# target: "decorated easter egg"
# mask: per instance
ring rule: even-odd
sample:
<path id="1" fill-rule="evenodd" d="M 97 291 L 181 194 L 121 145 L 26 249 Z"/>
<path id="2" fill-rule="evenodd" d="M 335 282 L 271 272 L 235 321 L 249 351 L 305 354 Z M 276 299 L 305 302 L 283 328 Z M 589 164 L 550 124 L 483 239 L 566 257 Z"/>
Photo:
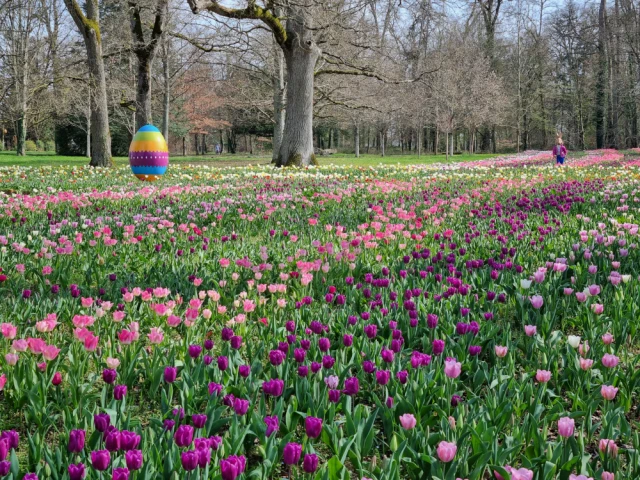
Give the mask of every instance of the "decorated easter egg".
<path id="1" fill-rule="evenodd" d="M 129 155 L 129 164 L 134 175 L 139 179 L 143 181 L 155 181 L 167 171 L 169 160 L 168 146 L 162 134 L 157 128 L 152 125 L 147 125 L 139 129 L 134 137 L 130 146 Z"/>

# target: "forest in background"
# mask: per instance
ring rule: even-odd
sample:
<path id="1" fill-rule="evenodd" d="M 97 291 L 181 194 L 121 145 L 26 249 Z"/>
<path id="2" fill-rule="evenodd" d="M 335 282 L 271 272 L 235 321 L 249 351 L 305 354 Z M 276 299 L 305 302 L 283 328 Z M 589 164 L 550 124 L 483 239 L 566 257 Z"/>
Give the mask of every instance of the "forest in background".
<path id="1" fill-rule="evenodd" d="M 450 3 L 437 0 L 306 0 L 304 6 L 267 1 L 261 11 L 283 20 L 279 24 L 254 13 L 242 16 L 233 12 L 248 12 L 253 2 L 206 2 L 178 0 L 88 0 L 85 5 L 74 0 L 0 0 L 0 148 L 13 149 L 22 155 L 29 150 L 56 150 L 59 154 L 95 155 L 101 148 L 103 160 L 112 155 L 126 155 L 131 138 L 139 126 L 151 122 L 163 130 L 173 154 L 211 154 L 219 143 L 225 152 L 273 153 L 276 160 L 285 129 L 287 102 L 298 102 L 297 93 L 311 89 L 314 149 L 375 153 L 438 153 L 514 151 L 550 148 L 558 131 L 570 149 L 638 147 L 638 88 L 640 77 L 640 0 L 616 0 L 589 2 L 534 0 L 478 0 Z M 289 71 L 285 38 L 313 37 L 312 78 Z M 305 29 L 294 30 L 293 8 Z M 289 129 L 300 123 L 293 115 Z M 104 88 L 98 82 L 103 66 Z M 109 135 L 97 141 L 102 131 Z"/>

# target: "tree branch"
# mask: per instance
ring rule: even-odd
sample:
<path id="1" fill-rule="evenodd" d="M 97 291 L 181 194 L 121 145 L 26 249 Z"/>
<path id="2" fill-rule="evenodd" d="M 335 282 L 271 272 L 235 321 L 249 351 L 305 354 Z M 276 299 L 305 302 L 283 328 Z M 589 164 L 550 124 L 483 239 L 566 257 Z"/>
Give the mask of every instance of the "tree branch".
<path id="1" fill-rule="evenodd" d="M 257 20 L 261 21 L 267 25 L 273 33 L 275 38 L 279 45 L 284 46 L 287 40 L 287 34 L 280 18 L 270 11 L 255 5 L 255 0 L 248 0 L 247 8 L 233 8 L 225 7 L 215 0 L 187 0 L 194 14 L 205 10 L 227 18 L 242 20 Z"/>

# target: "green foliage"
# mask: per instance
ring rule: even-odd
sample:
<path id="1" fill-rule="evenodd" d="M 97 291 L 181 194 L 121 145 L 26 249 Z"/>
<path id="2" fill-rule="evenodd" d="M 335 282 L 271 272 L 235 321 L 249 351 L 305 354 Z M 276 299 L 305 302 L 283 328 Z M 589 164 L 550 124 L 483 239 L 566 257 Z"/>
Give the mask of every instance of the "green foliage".
<path id="1" fill-rule="evenodd" d="M 27 140 L 25 143 L 25 147 L 26 151 L 38 151 L 39 149 L 37 143 L 32 140 Z"/>

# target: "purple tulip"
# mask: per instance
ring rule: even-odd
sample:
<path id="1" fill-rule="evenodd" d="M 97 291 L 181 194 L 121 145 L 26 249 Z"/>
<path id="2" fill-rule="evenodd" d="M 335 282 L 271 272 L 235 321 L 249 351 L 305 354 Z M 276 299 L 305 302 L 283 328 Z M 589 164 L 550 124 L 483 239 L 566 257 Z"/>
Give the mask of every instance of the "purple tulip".
<path id="1" fill-rule="evenodd" d="M 376 338 L 377 334 L 377 326 L 374 324 L 371 325 L 368 325 L 364 327 L 364 331 L 366 336 L 370 339 Z"/>
<path id="2" fill-rule="evenodd" d="M 136 449 L 139 445 L 141 440 L 140 434 L 139 436 L 136 432 L 127 431 L 125 430 L 120 432 L 120 441 L 122 450 L 127 451 Z"/>
<path id="3" fill-rule="evenodd" d="M 305 454 L 303 461 L 303 468 L 304 472 L 309 473 L 314 473 L 317 469 L 319 460 L 316 454 Z"/>
<path id="4" fill-rule="evenodd" d="M 331 369 L 334 365 L 335 363 L 335 359 L 329 355 L 324 355 L 322 360 L 322 364 L 323 368 L 327 369 Z"/>
<path id="5" fill-rule="evenodd" d="M 275 432 L 279 432 L 279 421 L 278 417 L 274 415 L 275 416 L 269 416 L 265 417 L 264 421 L 266 425 L 267 426 L 265 435 L 268 437 Z"/>
<path id="6" fill-rule="evenodd" d="M 223 386 L 214 382 L 210 382 L 208 386 L 208 389 L 209 395 L 213 395 L 214 393 L 219 396 L 222 392 L 223 390 Z"/>
<path id="7" fill-rule="evenodd" d="M 2 477 L 7 476 L 10 471 L 11 465 L 12 464 L 8 461 L 0 461 L 0 477 Z"/>
<path id="8" fill-rule="evenodd" d="M 394 402 L 394 398 L 392 397 L 387 397 L 386 402 L 385 402 L 387 407 L 389 408 L 393 408 Z"/>
<path id="9" fill-rule="evenodd" d="M 113 470 L 112 476 L 112 480 L 128 480 L 129 478 L 130 473 L 128 469 L 123 467 L 121 467 Z"/>
<path id="10" fill-rule="evenodd" d="M 351 335 L 345 334 L 343 337 L 343 345 L 346 347 L 351 347 L 353 344 L 353 336 Z"/>
<path id="11" fill-rule="evenodd" d="M 271 364 L 275 366 L 281 365 L 285 359 L 285 355 L 282 351 L 278 350 L 271 350 L 269 354 L 269 359 Z"/>
<path id="12" fill-rule="evenodd" d="M 307 366 L 303 365 L 302 365 L 298 367 L 298 375 L 301 377 L 307 377 L 308 375 L 309 370 Z"/>
<path id="13" fill-rule="evenodd" d="M 190 357 L 194 359 L 200 356 L 200 355 L 202 351 L 202 347 L 199 345 L 189 345 L 188 349 L 188 353 Z"/>
<path id="14" fill-rule="evenodd" d="M 294 350 L 294 358 L 297 363 L 303 363 L 305 360 L 306 356 L 306 352 L 303 348 L 298 348 Z"/>
<path id="15" fill-rule="evenodd" d="M 195 428 L 203 428 L 205 425 L 207 421 L 207 415 L 205 414 L 196 414 L 192 416 L 192 421 Z"/>
<path id="16" fill-rule="evenodd" d="M 330 390 L 328 394 L 329 400 L 332 403 L 337 403 L 340 401 L 340 397 L 341 393 L 339 390 Z"/>
<path id="17" fill-rule="evenodd" d="M 19 436 L 18 432 L 14 430 L 4 431 L 0 436 L 0 440 L 4 439 L 7 443 L 8 449 L 17 449 L 19 445 Z"/>
<path id="18" fill-rule="evenodd" d="M 327 352 L 330 348 L 330 342 L 328 338 L 322 338 L 318 339 L 318 345 L 319 349 L 323 352 Z"/>
<path id="19" fill-rule="evenodd" d="M 234 411 L 236 414 L 241 416 L 246 414 L 248 410 L 249 406 L 249 401 L 243 399 L 235 398 L 233 403 L 233 407 Z"/>
<path id="20" fill-rule="evenodd" d="M 377 370 L 376 373 L 376 380 L 379 385 L 387 385 L 390 379 L 390 371 L 382 370 Z"/>
<path id="21" fill-rule="evenodd" d="M 476 356 L 480 354 L 482 349 L 482 347 L 480 346 L 470 345 L 468 351 L 469 349 L 469 354 L 472 356 Z"/>
<path id="22" fill-rule="evenodd" d="M 249 365 L 240 365 L 238 369 L 239 374 L 241 377 L 246 378 L 250 375 L 251 369 Z"/>
<path id="23" fill-rule="evenodd" d="M 102 433 L 106 431 L 110 424 L 110 416 L 106 413 L 103 413 L 94 415 L 94 425 L 96 430 Z"/>
<path id="24" fill-rule="evenodd" d="M 166 431 L 170 431 L 174 429 L 175 425 L 175 421 L 171 419 L 165 419 L 163 422 L 164 428 Z"/>
<path id="25" fill-rule="evenodd" d="M 453 395 L 451 399 L 451 406 L 455 407 L 460 403 L 462 402 L 462 398 L 461 397 L 457 395 Z"/>
<path id="26" fill-rule="evenodd" d="M 134 471 L 138 470 L 142 467 L 143 463 L 143 455 L 141 450 L 130 450 L 125 453 L 125 459 L 128 470 Z"/>
<path id="27" fill-rule="evenodd" d="M 237 456 L 233 455 L 226 459 L 222 459 L 220 462 L 221 475 L 223 480 L 235 480 L 239 475 L 243 473 L 246 465 L 246 460 L 244 456 Z"/>
<path id="28" fill-rule="evenodd" d="M 104 439 L 105 443 L 105 448 L 110 452 L 115 452 L 121 449 L 121 435 L 119 431 L 114 427 L 110 426 L 105 433 Z"/>
<path id="29" fill-rule="evenodd" d="M 70 433 L 68 447 L 69 452 L 76 453 L 80 453 L 84 449 L 85 443 L 86 432 L 83 430 L 72 430 Z"/>
<path id="30" fill-rule="evenodd" d="M 35 473 L 28 473 L 24 475 L 23 480 L 39 480 L 37 474 Z"/>
<path id="31" fill-rule="evenodd" d="M 169 366 L 167 366 L 164 371 L 164 381 L 167 383 L 172 383 L 176 380 L 177 374 L 177 368 Z"/>
<path id="32" fill-rule="evenodd" d="M 443 353 L 445 346 L 445 342 L 442 340 L 437 339 L 432 342 L 432 350 L 434 355 L 439 355 Z"/>
<path id="33" fill-rule="evenodd" d="M 112 384 L 116 381 L 117 374 L 116 370 L 110 369 L 104 369 L 102 373 L 102 377 L 104 382 L 108 384 Z"/>
<path id="34" fill-rule="evenodd" d="M 213 436 L 209 438 L 211 448 L 215 451 L 219 449 L 222 444 L 222 438 L 219 436 Z"/>
<path id="35" fill-rule="evenodd" d="M 316 373 L 322 368 L 322 365 L 320 363 L 316 362 L 312 362 L 311 367 L 311 372 L 315 374 Z"/>
<path id="36" fill-rule="evenodd" d="M 284 386 L 284 381 L 277 379 L 272 379 L 263 383 L 262 387 L 265 394 L 271 396 L 278 397 L 283 394 Z"/>
<path id="37" fill-rule="evenodd" d="M 197 451 L 191 450 L 189 451 L 185 451 L 181 453 L 181 462 L 182 466 L 185 471 L 190 471 L 195 470 L 198 466 L 198 456 Z"/>
<path id="38" fill-rule="evenodd" d="M 363 362 L 363 369 L 366 373 L 370 374 L 374 372 L 376 368 L 374 362 L 367 360 Z"/>
<path id="39" fill-rule="evenodd" d="M 119 401 L 123 399 L 126 396 L 127 392 L 127 386 L 125 385 L 116 385 L 114 388 L 114 399 Z"/>
<path id="40" fill-rule="evenodd" d="M 221 336 L 223 341 L 230 341 L 234 334 L 233 330 L 229 328 L 226 327 L 222 329 Z"/>
<path id="41" fill-rule="evenodd" d="M 99 471 L 103 471 L 107 470 L 111 459 L 109 450 L 100 450 L 96 451 L 91 451 L 91 458 L 92 466 L 95 470 Z"/>
<path id="42" fill-rule="evenodd" d="M 213 358 L 209 355 L 205 355 L 203 358 L 203 363 L 207 366 L 209 365 L 213 362 Z"/>
<path id="43" fill-rule="evenodd" d="M 197 462 L 199 467 L 202 469 L 206 468 L 211 461 L 211 448 L 209 447 L 207 441 L 207 447 L 197 448 L 196 447 L 196 451 L 198 459 Z"/>
<path id="44" fill-rule="evenodd" d="M 193 440 L 194 430 L 193 426 L 185 425 L 180 425 L 176 430 L 174 434 L 174 440 L 177 446 L 181 447 L 185 447 L 190 446 Z"/>
<path id="45" fill-rule="evenodd" d="M 305 419 L 305 431 L 307 436 L 311 438 L 315 438 L 319 437 L 322 431 L 322 427 L 323 421 L 319 418 L 308 416 Z"/>
<path id="46" fill-rule="evenodd" d="M 243 340 L 241 336 L 234 335 L 231 339 L 230 342 L 231 347 L 236 350 L 241 348 L 242 344 L 242 340 Z"/>
<path id="47" fill-rule="evenodd" d="M 204 348 L 208 351 L 214 348 L 214 344 L 213 340 L 209 339 L 206 339 L 204 343 Z"/>
<path id="48" fill-rule="evenodd" d="M 68 473 L 71 480 L 80 480 L 84 479 L 85 475 L 86 475 L 85 466 L 82 462 L 77 464 L 70 464 L 68 467 Z M 7 474 L 5 473 L 3 474 L 1 466 L 0 468 L 0 477 Z"/>
<path id="49" fill-rule="evenodd" d="M 299 443 L 290 442 L 284 447 L 283 456 L 284 463 L 288 465 L 293 465 L 297 464 L 300 460 L 301 455 L 302 451 L 302 447 Z"/>
<path id="50" fill-rule="evenodd" d="M 226 371 L 229 365 L 229 361 L 227 357 L 225 356 L 220 356 L 217 358 L 217 362 L 218 368 L 222 371 Z"/>
<path id="51" fill-rule="evenodd" d="M 352 396 L 356 395 L 359 391 L 359 382 L 357 377 L 350 377 L 345 380 L 343 393 L 347 395 Z"/>
<path id="52" fill-rule="evenodd" d="M 8 442 L 6 439 L 0 439 L 0 461 L 2 461 L 6 460 L 9 451 Z"/>

